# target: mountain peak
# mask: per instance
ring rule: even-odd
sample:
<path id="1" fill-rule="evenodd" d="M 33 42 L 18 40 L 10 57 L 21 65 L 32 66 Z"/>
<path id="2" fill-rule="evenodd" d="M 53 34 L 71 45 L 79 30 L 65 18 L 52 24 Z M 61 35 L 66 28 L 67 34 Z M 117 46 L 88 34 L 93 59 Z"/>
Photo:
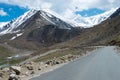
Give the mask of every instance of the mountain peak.
<path id="1" fill-rule="evenodd" d="M 39 43 L 41 47 L 42 46 L 44 45 L 47 46 L 52 45 L 52 44 L 61 42 L 66 41 L 78 35 L 79 35 L 79 33 L 81 29 L 79 28 L 75 28 L 68 23 L 53 15 L 42 10 L 31 10 L 27 12 L 23 15 L 12 21 L 5 26 L 3 28 L 1 32 L 0 33 L 1 37 L 5 37 L 6 40 L 6 35 L 10 37 L 7 37 L 7 40 L 12 42 L 17 41 L 14 43 L 21 43 L 18 41 L 24 40 L 22 41 L 29 44 L 27 45 L 34 43 Z M 23 43 L 20 44 L 23 46 L 25 45 L 22 45 Z M 5 35 L 3 34 L 7 34 Z"/>
<path id="2" fill-rule="evenodd" d="M 34 21 L 38 18 L 38 21 L 34 22 L 36 23 L 38 22 L 41 23 L 41 22 L 49 24 L 47 25 L 52 25 L 50 24 L 55 25 L 60 27 L 58 28 L 66 29 L 70 29 L 73 27 L 68 23 L 53 15 L 49 13 L 42 10 L 36 10 L 33 9 L 29 10 L 29 11 L 25 13 L 21 16 L 13 20 L 9 23 L 3 27 L 2 28 L 0 34 L 3 35 L 9 33 L 14 33 L 20 31 L 20 29 L 24 29 L 28 24 L 31 24 L 27 22 L 30 21 L 32 18 L 33 20 Z M 43 26 L 41 25 L 43 24 L 39 25 L 39 26 Z M 33 17 L 38 16 L 35 18 Z"/>
<path id="3" fill-rule="evenodd" d="M 100 23 L 105 20 L 113 14 L 113 12 L 115 17 L 115 15 L 118 13 L 114 13 L 116 10 L 119 11 L 120 7 L 118 10 L 118 8 L 114 8 L 110 10 L 105 12 L 106 13 L 104 13 L 97 15 L 89 17 L 84 17 L 77 15 L 73 20 L 69 20 L 62 17 L 56 13 L 50 10 L 38 10 L 32 9 L 25 13 L 21 16 L 13 20 L 9 23 L 3 27 L 1 27 L 0 32 L 1 35 L 9 33 L 12 33 L 20 31 L 19 29 L 21 28 L 18 28 L 21 24 L 23 28 L 24 26 L 25 28 L 25 24 L 23 25 L 22 24 L 26 21 L 33 16 L 38 13 L 39 16 L 42 16 L 43 19 L 44 17 L 43 21 L 44 19 L 51 24 L 53 24 L 59 26 L 60 28 L 67 29 L 71 29 L 72 26 L 80 26 L 85 28 L 86 26 L 86 28 L 91 27 Z"/>

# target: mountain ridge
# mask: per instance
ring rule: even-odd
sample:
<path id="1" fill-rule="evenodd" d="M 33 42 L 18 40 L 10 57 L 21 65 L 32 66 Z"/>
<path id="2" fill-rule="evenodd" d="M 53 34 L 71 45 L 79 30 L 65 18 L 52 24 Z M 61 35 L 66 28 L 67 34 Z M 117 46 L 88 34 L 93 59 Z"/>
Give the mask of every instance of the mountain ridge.
<path id="1" fill-rule="evenodd" d="M 103 21 L 109 18 L 118 8 L 113 8 L 101 14 L 95 15 L 96 16 L 85 17 L 79 16 L 79 15 L 74 18 L 74 21 L 77 22 L 76 25 L 85 27 L 86 28 L 92 27 L 99 24 Z"/>
<path id="2" fill-rule="evenodd" d="M 79 27 L 83 28 L 81 27 L 86 28 L 93 27 L 94 26 L 101 23 L 101 22 L 105 20 L 113 14 L 118 8 L 114 8 L 116 9 L 112 9 L 108 11 L 107 11 L 104 13 L 97 15 L 89 17 L 84 17 L 76 16 L 73 20 L 69 20 L 62 17 L 56 13 L 52 11 L 48 10 L 41 10 L 43 13 L 44 14 L 42 14 L 44 18 L 45 18 L 49 21 L 54 24 L 54 22 L 48 19 L 47 19 L 46 15 L 50 17 L 54 16 L 57 17 L 57 18 L 62 20 L 70 25 L 74 27 Z M 3 27 L 1 27 L 1 29 L 0 34 L 3 35 L 7 33 L 11 33 L 10 29 L 7 27 L 14 28 L 18 26 L 23 23 L 24 23 L 24 21 L 28 19 L 38 11 L 40 11 L 40 10 L 36 10 L 32 9 L 30 10 L 29 11 L 25 13 L 21 16 L 13 20 L 5 26 Z M 3 26 L 2 24 L 1 26 Z M 13 27 L 10 27 L 11 26 Z"/>
<path id="3" fill-rule="evenodd" d="M 64 28 L 65 28 L 66 25 L 67 26 L 66 29 L 70 29 L 71 27 L 72 26 L 68 23 L 64 21 L 63 21 L 60 19 L 51 14 L 48 13 L 41 10 L 31 10 L 25 13 L 21 16 L 13 20 L 5 26 L 3 27 L 2 28 L 0 34 L 2 35 L 3 34 L 12 33 L 12 30 L 18 27 L 22 24 L 28 19 L 38 12 L 40 12 L 40 15 L 45 19 L 52 24 L 59 25 L 62 23 L 62 24 L 65 24 Z M 62 27 L 62 26 L 61 24 L 61 29 Z M 17 32 L 20 30 L 16 31 Z M 67 23 L 68 24 L 66 24 L 66 23 Z M 14 31 L 13 32 L 14 34 Z"/>
<path id="4" fill-rule="evenodd" d="M 23 42 L 28 44 L 30 43 L 32 45 L 49 46 L 54 44 L 64 42 L 73 38 L 80 35 L 80 36 L 82 35 L 81 39 L 85 37 L 84 36 L 88 37 L 88 38 L 85 39 L 89 40 L 89 39 L 89 35 L 100 34 L 102 32 L 106 30 L 107 31 L 107 29 L 105 28 L 108 28 L 107 26 L 111 26 L 110 23 L 111 25 L 111 20 L 113 20 L 113 18 L 106 18 L 108 19 L 104 21 L 94 27 L 86 29 L 87 28 L 81 28 L 75 27 L 71 25 L 68 23 L 67 23 L 53 15 L 45 12 L 41 10 L 37 11 L 32 11 L 35 12 L 33 16 L 30 16 L 29 20 L 28 17 L 21 25 L 14 28 L 14 25 L 12 29 L 9 25 L 9 27 L 7 27 L 7 30 L 13 31 L 13 33 L 12 34 L 8 34 L 1 36 L 1 39 L 4 39 L 0 41 L 2 42 L 5 41 L 9 43 L 10 45 L 11 43 L 19 45 L 19 41 L 23 41 Z M 94 38 L 99 36 L 96 35 L 94 36 L 92 37 Z M 119 9 L 115 12 L 114 13 L 118 12 L 119 13 L 118 11 Z M 97 30 L 103 30 L 103 31 L 99 31 Z M 96 28 L 96 26 L 99 26 L 99 27 Z M 22 45 L 23 47 L 23 43 L 21 43 Z M 108 30 L 111 29 L 113 28 L 110 28 Z M 100 27 L 101 24 L 102 27 Z M 106 26 L 107 27 L 103 26 L 106 25 Z M 112 31 L 114 32 L 113 29 Z M 97 41 L 92 41 L 95 42 Z M 119 15 L 118 13 L 117 15 Z M 6 37 L 7 35 L 7 39 Z M 97 31 L 99 32 L 96 32 Z M 94 33 L 95 32 L 97 33 Z"/>
<path id="5" fill-rule="evenodd" d="M 81 28 L 75 28 L 68 23 L 67 23 L 60 19 L 56 17 L 55 16 L 45 12 L 41 10 L 38 11 L 33 11 L 33 13 L 29 15 L 26 15 L 29 17 L 25 17 L 25 18 L 21 16 L 17 19 L 11 22 L 7 25 L 3 27 L 6 29 L 3 29 L 2 33 L 1 31 L 1 36 L 0 41 L 4 43 L 5 42 L 16 47 L 20 48 L 24 48 L 26 46 L 30 48 L 30 46 L 37 46 L 34 48 L 48 46 L 65 41 L 66 41 L 78 35 L 79 35 Z M 24 45 L 25 44 L 27 45 Z"/>

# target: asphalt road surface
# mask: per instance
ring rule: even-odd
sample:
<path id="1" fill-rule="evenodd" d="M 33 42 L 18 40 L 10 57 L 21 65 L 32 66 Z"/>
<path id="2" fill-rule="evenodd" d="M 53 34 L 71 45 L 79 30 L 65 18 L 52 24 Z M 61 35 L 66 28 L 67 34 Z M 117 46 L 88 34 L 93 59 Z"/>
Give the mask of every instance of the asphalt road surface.
<path id="1" fill-rule="evenodd" d="M 30 80 L 120 80 L 120 56 L 118 56 L 118 55 L 114 49 L 114 47 L 103 47 L 105 48 L 101 48 L 95 51 L 89 55 L 85 57 L 83 57 L 73 62 L 71 62 L 68 64 L 60 68 L 50 72 L 43 74 L 38 77 L 33 78 Z"/>

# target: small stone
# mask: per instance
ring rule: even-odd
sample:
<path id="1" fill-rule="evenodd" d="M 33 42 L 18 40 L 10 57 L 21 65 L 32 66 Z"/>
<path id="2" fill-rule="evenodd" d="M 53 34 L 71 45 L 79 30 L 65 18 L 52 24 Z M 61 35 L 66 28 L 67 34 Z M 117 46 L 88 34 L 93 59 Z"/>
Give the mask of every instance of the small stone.
<path id="1" fill-rule="evenodd" d="M 33 72 L 32 70 L 31 74 L 35 74 L 34 70 Z"/>
<path id="2" fill-rule="evenodd" d="M 32 66 L 27 66 L 28 71 L 29 70 L 33 70 L 33 66 L 31 65 Z"/>
<path id="3" fill-rule="evenodd" d="M 41 67 L 38 67 L 38 70 L 41 70 Z"/>
<path id="4" fill-rule="evenodd" d="M 2 78 L 3 77 L 3 73 L 0 73 L 0 77 Z"/>
<path id="5" fill-rule="evenodd" d="M 25 75 L 28 76 L 29 76 L 29 72 L 25 72 Z"/>

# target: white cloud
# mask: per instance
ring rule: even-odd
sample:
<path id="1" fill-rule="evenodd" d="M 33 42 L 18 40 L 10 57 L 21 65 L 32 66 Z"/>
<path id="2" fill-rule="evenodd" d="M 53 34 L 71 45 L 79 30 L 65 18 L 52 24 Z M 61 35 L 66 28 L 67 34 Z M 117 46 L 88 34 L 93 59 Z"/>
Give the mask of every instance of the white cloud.
<path id="1" fill-rule="evenodd" d="M 112 8 L 120 7 L 120 5 L 119 7 L 120 1 L 118 0 L 0 0 L 0 2 L 5 3 L 11 4 L 13 5 L 17 5 L 23 7 L 38 9 L 49 9 L 54 11 L 63 16 L 69 18 L 71 18 L 77 15 L 74 13 L 77 11 L 80 11 L 92 8 L 96 8 L 104 10 L 108 10 Z"/>
<path id="2" fill-rule="evenodd" d="M 7 11 L 6 13 L 1 7 L 0 10 L 0 16 L 6 16 L 7 15 Z"/>

